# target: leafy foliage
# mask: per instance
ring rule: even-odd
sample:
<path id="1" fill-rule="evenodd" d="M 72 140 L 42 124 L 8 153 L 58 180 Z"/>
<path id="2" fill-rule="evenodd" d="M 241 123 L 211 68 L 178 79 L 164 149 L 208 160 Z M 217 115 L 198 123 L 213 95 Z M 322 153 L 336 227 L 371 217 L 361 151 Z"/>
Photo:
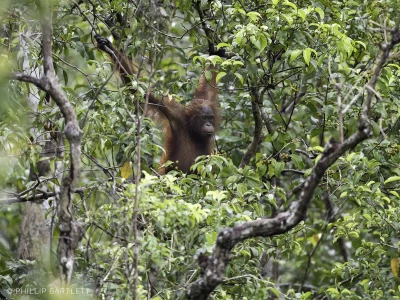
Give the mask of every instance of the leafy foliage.
<path id="1" fill-rule="evenodd" d="M 85 223 L 86 233 L 76 255 L 75 285 L 89 287 L 102 298 L 131 298 L 135 247 L 139 247 L 139 276 L 138 297 L 145 300 L 152 291 L 154 299 L 183 299 L 187 288 L 201 273 L 196 258 L 202 253 L 211 253 L 219 230 L 236 224 L 271 216 L 294 200 L 290 191 L 308 176 L 329 138 L 340 139 L 339 110 L 343 115 L 343 133 L 345 137 L 356 131 L 368 81 L 381 48 L 390 38 L 389 29 L 397 25 L 399 2 L 394 0 L 372 1 L 286 1 L 201 1 L 207 24 L 212 30 L 217 46 L 235 54 L 226 59 L 208 55 L 206 41 L 197 12 L 189 0 L 132 3 L 123 0 L 81 1 L 78 7 L 66 1 L 55 2 L 53 48 L 57 74 L 69 99 L 73 103 L 84 134 L 82 142 L 82 171 L 80 185 L 84 190 L 82 197 L 75 196 L 75 218 Z M 315 194 L 306 220 L 288 233 L 272 237 L 248 239 L 234 248 L 225 281 L 212 295 L 213 299 L 266 299 L 271 297 L 294 299 L 398 299 L 400 292 L 398 273 L 399 263 L 400 197 L 399 193 L 400 161 L 398 138 L 400 110 L 399 68 L 398 51 L 389 60 L 378 81 L 371 119 L 373 136 L 339 160 L 328 170 Z M 0 105 L 0 173 L 1 198 L 5 198 L 4 190 L 22 191 L 33 185 L 29 180 L 27 170 L 41 160 L 43 141 L 38 137 L 46 131 L 63 131 L 64 123 L 57 107 L 40 92 L 36 111 L 32 112 L 26 99 L 35 92 L 30 85 L 6 80 L 4 71 L 41 70 L 42 54 L 38 38 L 38 23 L 32 19 L 37 9 L 28 0 L 3 5 L 0 39 L 1 90 L 5 98 Z M 190 99 L 202 68 L 210 64 L 219 65 L 222 70 L 218 77 L 223 121 L 217 137 L 217 154 L 197 159 L 191 175 L 171 172 L 162 177 L 156 176 L 161 150 L 161 131 L 148 118 L 144 119 L 138 136 L 139 103 L 150 83 L 153 90 L 183 102 Z M 17 205 L 0 205 L 0 293 L 6 298 L 8 288 L 38 287 L 39 277 L 23 276 L 31 262 L 14 260 L 21 212 Z M 139 92 L 133 96 L 122 86 L 106 57 L 94 48 L 90 19 L 97 32 L 110 35 L 114 30 L 121 39 L 116 41 L 129 57 L 136 57 L 143 76 L 133 83 Z M 256 101 L 261 114 L 263 130 L 262 141 L 248 166 L 238 167 L 253 135 L 254 121 L 252 106 Z M 67 165 L 68 154 L 51 160 L 52 176 L 46 182 L 51 191 L 59 182 L 55 176 L 56 162 L 62 160 Z M 133 217 L 135 196 L 139 197 L 137 246 L 134 242 Z M 51 280 L 51 269 L 36 265 L 41 281 Z M 139 172 L 144 174 L 137 187 L 132 179 Z M 125 19 L 108 27 L 119 13 Z M 141 170 L 137 169 L 139 141 Z M 51 207 L 47 217 L 53 216 Z"/>

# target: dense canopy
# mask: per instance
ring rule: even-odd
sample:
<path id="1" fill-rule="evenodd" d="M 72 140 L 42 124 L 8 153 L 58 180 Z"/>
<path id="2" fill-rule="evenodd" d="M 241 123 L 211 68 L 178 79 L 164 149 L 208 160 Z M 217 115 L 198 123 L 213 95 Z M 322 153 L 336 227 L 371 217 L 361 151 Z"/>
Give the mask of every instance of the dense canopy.
<path id="1" fill-rule="evenodd" d="M 400 234 L 400 155 L 399 150 L 400 80 L 400 3 L 396 0 L 367 1 L 287 0 L 240 1 L 166 0 L 97 0 L 55 1 L 8 0 L 0 2 L 0 183 L 0 299 L 28 295 L 46 300 L 54 297 L 123 299 L 399 299 Z M 162 109 L 152 109 L 148 91 L 164 100 L 169 108 L 188 105 L 202 76 L 217 86 L 221 120 L 212 155 L 199 156 L 187 174 L 173 169 L 175 165 L 161 166 L 165 132 L 169 130 Z M 139 76 L 120 77 L 112 58 L 97 49 L 96 34 L 106 37 L 139 71 Z M 164 167 L 171 172 L 160 174 Z"/>

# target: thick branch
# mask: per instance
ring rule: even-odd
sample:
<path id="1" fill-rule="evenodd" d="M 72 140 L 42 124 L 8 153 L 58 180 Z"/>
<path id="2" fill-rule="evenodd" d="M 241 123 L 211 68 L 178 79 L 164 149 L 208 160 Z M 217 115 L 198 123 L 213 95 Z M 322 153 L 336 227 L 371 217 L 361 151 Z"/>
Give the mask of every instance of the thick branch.
<path id="1" fill-rule="evenodd" d="M 364 107 L 363 114 L 360 119 L 358 131 L 351 136 L 342 143 L 337 142 L 332 139 L 328 142 L 320 159 L 317 163 L 309 177 L 305 180 L 302 191 L 298 200 L 293 202 L 287 210 L 278 214 L 272 218 L 261 219 L 237 225 L 231 228 L 224 229 L 219 234 L 212 255 L 209 257 L 207 267 L 203 268 L 202 276 L 188 287 L 187 294 L 188 299 L 198 300 L 207 299 L 211 293 L 224 279 L 224 274 L 226 267 L 229 262 L 231 249 L 240 242 L 253 237 L 264 237 L 277 235 L 287 232 L 305 219 L 307 212 L 308 206 L 313 198 L 314 192 L 325 172 L 333 163 L 348 150 L 352 149 L 370 136 L 370 130 L 368 124 L 368 120 L 373 94 L 368 91 L 367 100 Z M 368 84 L 369 89 L 374 90 L 377 79 L 383 66 L 386 62 L 389 56 L 390 51 L 396 44 L 400 42 L 400 33 L 397 28 L 393 33 L 393 37 L 392 42 L 388 45 L 383 47 L 383 51 L 370 82 Z"/>
<path id="2" fill-rule="evenodd" d="M 273 218 L 261 219 L 254 221 L 245 223 L 229 228 L 222 230 L 218 235 L 216 244 L 212 255 L 209 259 L 207 268 L 202 277 L 190 285 L 187 294 L 189 299 L 207 299 L 208 295 L 222 282 L 225 269 L 229 261 L 230 252 L 233 247 L 240 242 L 253 237 L 264 237 L 277 235 L 287 232 L 305 219 L 308 206 L 312 199 L 314 192 L 325 172 L 336 160 L 348 150 L 353 148 L 362 141 L 366 139 L 369 135 L 368 129 L 364 129 L 358 131 L 342 144 L 340 144 L 332 139 L 326 146 L 322 156 L 313 170 L 310 176 L 306 179 L 303 190 L 298 200 L 292 203 L 287 211 L 280 213 Z"/>
<path id="3" fill-rule="evenodd" d="M 400 31 L 398 26 L 392 31 L 392 41 L 388 44 L 384 44 L 381 46 L 382 50 L 382 53 L 374 72 L 367 86 L 367 94 L 366 101 L 361 119 L 364 123 L 368 121 L 368 115 L 370 110 L 373 97 L 375 94 L 375 86 L 378 79 L 381 71 L 384 65 L 388 59 L 391 51 L 394 47 L 396 45 L 400 42 Z"/>
<path id="4" fill-rule="evenodd" d="M 65 128 L 64 133 L 70 144 L 70 171 L 68 175 L 63 177 L 60 195 L 60 200 L 58 213 L 60 224 L 60 237 L 57 252 L 60 265 L 61 280 L 63 284 L 68 284 L 71 279 L 74 262 L 74 252 L 83 235 L 83 226 L 73 219 L 72 194 L 77 186 L 80 170 L 81 140 L 82 132 L 79 127 L 76 115 L 73 107 L 62 90 L 55 73 L 53 65 L 52 52 L 52 8 L 49 1 L 37 0 L 36 2 L 41 14 L 42 38 L 43 60 L 44 75 L 40 79 L 19 73 L 12 75 L 13 78 L 22 81 L 33 83 L 40 89 L 48 93 L 56 103 L 65 119 Z"/>

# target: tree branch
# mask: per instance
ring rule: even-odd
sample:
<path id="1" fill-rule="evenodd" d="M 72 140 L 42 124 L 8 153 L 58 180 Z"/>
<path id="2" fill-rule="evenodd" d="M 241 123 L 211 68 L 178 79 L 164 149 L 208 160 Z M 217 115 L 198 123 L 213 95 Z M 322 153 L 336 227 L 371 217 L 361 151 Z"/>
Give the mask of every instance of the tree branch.
<path id="1" fill-rule="evenodd" d="M 36 190 L 35 193 L 34 193 L 30 195 L 26 195 L 26 193 L 20 193 L 16 195 L 13 197 L 6 198 L 4 199 L 0 199 L 0 205 L 5 204 L 21 203 L 28 202 L 32 202 L 46 200 L 52 197 L 59 195 L 59 193 L 55 192 L 48 192 L 41 190 Z M 74 190 L 74 193 L 79 194 L 81 197 L 85 190 L 84 188 L 79 188 Z"/>
<path id="2" fill-rule="evenodd" d="M 58 106 L 65 120 L 65 126 L 64 133 L 70 144 L 70 169 L 69 174 L 63 177 L 58 208 L 60 237 L 57 251 L 60 268 L 60 272 L 61 282 L 66 285 L 70 282 L 72 274 L 74 262 L 74 252 L 84 233 L 82 224 L 74 220 L 73 215 L 72 198 L 72 194 L 75 190 L 80 172 L 81 144 L 82 132 L 79 127 L 77 118 L 72 105 L 68 100 L 59 83 L 53 66 L 52 49 L 52 9 L 50 1 L 37 0 L 36 3 L 41 15 L 43 62 L 44 75 L 40 78 L 37 78 L 19 73 L 11 75 L 11 77 L 20 81 L 28 82 L 34 84 L 40 89 L 48 93 Z"/>
<path id="3" fill-rule="evenodd" d="M 262 119 L 259 106 L 260 100 L 260 96 L 256 88 L 251 88 L 252 96 L 253 94 L 252 101 L 252 111 L 255 123 L 254 128 L 253 140 L 252 141 L 244 155 L 242 159 L 239 167 L 242 168 L 247 165 L 249 164 L 250 160 L 254 155 L 256 151 L 262 140 Z"/>
<path id="4" fill-rule="evenodd" d="M 230 260 L 230 252 L 232 248 L 240 242 L 253 237 L 264 237 L 282 234 L 287 232 L 305 219 L 308 207 L 313 197 L 316 188 L 320 182 L 326 170 L 341 156 L 348 150 L 352 149 L 370 136 L 370 131 L 368 120 L 373 94 L 369 90 L 374 88 L 382 68 L 389 56 L 390 52 L 396 44 L 400 43 L 400 32 L 397 26 L 392 33 L 392 40 L 390 44 L 382 46 L 383 51 L 375 69 L 374 73 L 368 85 L 371 89 L 367 89 L 368 93 L 362 116 L 359 121 L 358 131 L 341 143 L 336 141 L 332 138 L 326 145 L 321 157 L 313 169 L 309 177 L 305 180 L 302 191 L 297 201 L 292 202 L 286 211 L 278 213 L 275 217 L 271 218 L 261 219 L 245 223 L 224 229 L 218 234 L 215 247 L 211 256 L 209 257 L 207 266 L 202 273 L 203 275 L 188 287 L 187 294 L 187 299 L 198 300 L 207 299 L 211 293 L 224 279 L 224 272 Z"/>

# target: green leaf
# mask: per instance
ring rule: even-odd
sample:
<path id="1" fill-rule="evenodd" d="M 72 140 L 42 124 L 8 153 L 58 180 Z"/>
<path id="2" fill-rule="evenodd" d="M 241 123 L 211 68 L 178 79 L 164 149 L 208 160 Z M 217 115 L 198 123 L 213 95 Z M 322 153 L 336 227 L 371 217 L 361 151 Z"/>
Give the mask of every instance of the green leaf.
<path id="1" fill-rule="evenodd" d="M 204 64 L 205 60 L 205 58 L 201 56 L 195 56 L 193 59 L 193 63 L 197 63 L 196 62 L 198 59 L 202 65 Z"/>
<path id="2" fill-rule="evenodd" d="M 315 146 L 311 149 L 314 151 L 322 153 L 324 150 L 324 148 L 320 146 Z"/>
<path id="3" fill-rule="evenodd" d="M 237 10 L 240 14 L 245 15 L 246 13 L 244 9 L 240 8 L 236 8 L 236 12 Z"/>
<path id="4" fill-rule="evenodd" d="M 290 55 L 290 59 L 289 61 L 290 63 L 292 62 L 299 56 L 302 51 L 303 50 L 296 49 L 295 51 L 294 49 Z"/>
<path id="5" fill-rule="evenodd" d="M 221 64 L 223 61 L 221 57 L 217 55 L 211 55 L 213 56 L 209 56 L 208 59 L 213 65 L 214 66 L 218 65 L 217 64 L 217 62 Z"/>
<path id="6" fill-rule="evenodd" d="M 276 162 L 274 165 L 274 174 L 276 177 L 280 177 L 279 176 L 284 168 L 285 164 L 284 162 Z"/>
<path id="7" fill-rule="evenodd" d="M 311 168 L 307 169 L 304 171 L 304 177 L 308 177 L 312 172 L 313 169 Z"/>
<path id="8" fill-rule="evenodd" d="M 235 72 L 234 74 L 239 80 L 242 84 L 244 84 L 244 80 L 243 76 L 239 73 Z"/>
<path id="9" fill-rule="evenodd" d="M 302 159 L 299 155 L 295 154 L 290 154 L 290 156 L 294 164 L 297 169 L 302 170 L 304 169 L 305 165 Z"/>
<path id="10" fill-rule="evenodd" d="M 221 67 L 227 67 L 232 65 L 232 62 L 229 60 L 225 60 L 221 65 Z"/>
<path id="11" fill-rule="evenodd" d="M 359 44 L 363 46 L 364 48 L 365 50 L 366 48 L 366 44 L 364 42 L 360 41 L 355 41 L 356 44 Z"/>
<path id="12" fill-rule="evenodd" d="M 275 294 L 277 298 L 280 298 L 280 294 L 278 290 L 272 287 L 268 287 L 267 290 Z"/>
<path id="13" fill-rule="evenodd" d="M 305 11 L 303 9 L 299 9 L 298 11 L 297 9 L 297 13 L 301 18 L 304 23 L 305 20 L 307 15 Z"/>
<path id="14" fill-rule="evenodd" d="M 397 64 L 389 63 L 391 64 L 387 64 L 387 66 L 394 67 L 398 69 L 400 69 L 400 66 Z"/>
<path id="15" fill-rule="evenodd" d="M 393 177 L 389 177 L 384 183 L 385 184 L 395 181 L 400 181 L 400 176 L 391 176 Z"/>
<path id="16" fill-rule="evenodd" d="M 255 36 L 251 36 L 250 39 L 252 43 L 256 48 L 260 50 L 261 46 L 260 41 L 258 39 L 257 40 Z"/>
<path id="17" fill-rule="evenodd" d="M 230 44 L 226 43 L 219 43 L 217 46 L 217 50 L 219 50 L 221 48 L 225 47 L 226 48 L 230 47 Z"/>
<path id="18" fill-rule="evenodd" d="M 251 12 L 248 12 L 246 15 L 254 22 L 256 22 L 261 16 L 258 12 L 254 12 L 255 11 Z"/>
<path id="19" fill-rule="evenodd" d="M 238 193 L 242 198 L 244 194 L 245 193 L 247 192 L 247 186 L 245 184 L 241 183 L 239 185 L 238 183 L 237 190 Z"/>
<path id="20" fill-rule="evenodd" d="M 314 10 L 319 14 L 321 20 L 325 19 L 324 18 L 324 12 L 320 7 L 316 7 Z"/>
<path id="21" fill-rule="evenodd" d="M 87 64 L 91 65 L 92 64 L 96 64 L 94 65 L 100 66 L 101 65 L 98 61 L 94 60 L 87 60 Z"/>
<path id="22" fill-rule="evenodd" d="M 399 273 L 400 262 L 400 258 L 396 258 L 398 257 L 391 259 L 391 268 L 392 272 L 395 277 L 398 277 Z"/>
<path id="23" fill-rule="evenodd" d="M 205 76 L 208 82 L 209 81 L 212 79 L 212 72 L 208 70 L 205 72 Z"/>
<path id="24" fill-rule="evenodd" d="M 289 1 L 286 1 L 282 3 L 282 5 L 289 6 L 293 8 L 295 10 L 297 10 L 297 6 L 293 3 Z"/>
<path id="25" fill-rule="evenodd" d="M 120 170 L 121 170 L 121 177 L 125 179 L 127 179 L 133 174 L 132 169 L 132 162 L 130 161 L 126 161 L 123 165 Z"/>
<path id="26" fill-rule="evenodd" d="M 333 288 L 329 288 L 325 291 L 329 294 L 332 295 L 340 295 L 339 291 L 337 289 Z"/>
<path id="27" fill-rule="evenodd" d="M 275 140 L 278 136 L 278 132 L 276 131 L 274 131 L 273 134 L 268 134 L 265 138 L 265 142 L 271 142 Z"/>
<path id="28" fill-rule="evenodd" d="M 286 14 L 282 14 L 283 18 L 284 17 L 290 26 L 291 25 L 293 24 L 293 19 L 290 15 Z"/>
<path id="29" fill-rule="evenodd" d="M 260 43 L 260 45 L 259 50 L 262 51 L 264 50 L 267 45 L 268 44 L 267 39 L 264 34 L 260 34 L 258 35 L 258 39 Z"/>
<path id="30" fill-rule="evenodd" d="M 68 75 L 66 71 L 64 69 L 63 71 L 63 75 L 65 83 L 66 86 L 68 83 Z"/>
<path id="31" fill-rule="evenodd" d="M 317 57 L 317 53 L 314 49 L 308 48 L 307 48 L 303 50 L 303 55 L 304 61 L 305 61 L 307 65 L 309 65 L 311 57 L 311 53 L 314 53 Z"/>
<path id="32" fill-rule="evenodd" d="M 309 48 L 307 48 L 303 50 L 303 57 L 306 64 L 309 65 L 311 56 L 311 49 Z"/>
<path id="33" fill-rule="evenodd" d="M 244 39 L 244 31 L 243 29 L 237 32 L 235 40 L 237 44 L 242 45 L 242 43 Z"/>
<path id="34" fill-rule="evenodd" d="M 226 75 L 226 72 L 219 72 L 217 76 L 216 77 L 216 82 L 218 83 L 220 79 Z"/>
<path id="35" fill-rule="evenodd" d="M 236 65 L 243 66 L 244 65 L 243 62 L 239 61 L 234 61 L 233 64 L 235 67 Z"/>
<path id="36" fill-rule="evenodd" d="M 315 165 L 316 165 L 321 158 L 322 156 L 322 154 L 319 154 L 315 159 L 314 161 Z"/>

